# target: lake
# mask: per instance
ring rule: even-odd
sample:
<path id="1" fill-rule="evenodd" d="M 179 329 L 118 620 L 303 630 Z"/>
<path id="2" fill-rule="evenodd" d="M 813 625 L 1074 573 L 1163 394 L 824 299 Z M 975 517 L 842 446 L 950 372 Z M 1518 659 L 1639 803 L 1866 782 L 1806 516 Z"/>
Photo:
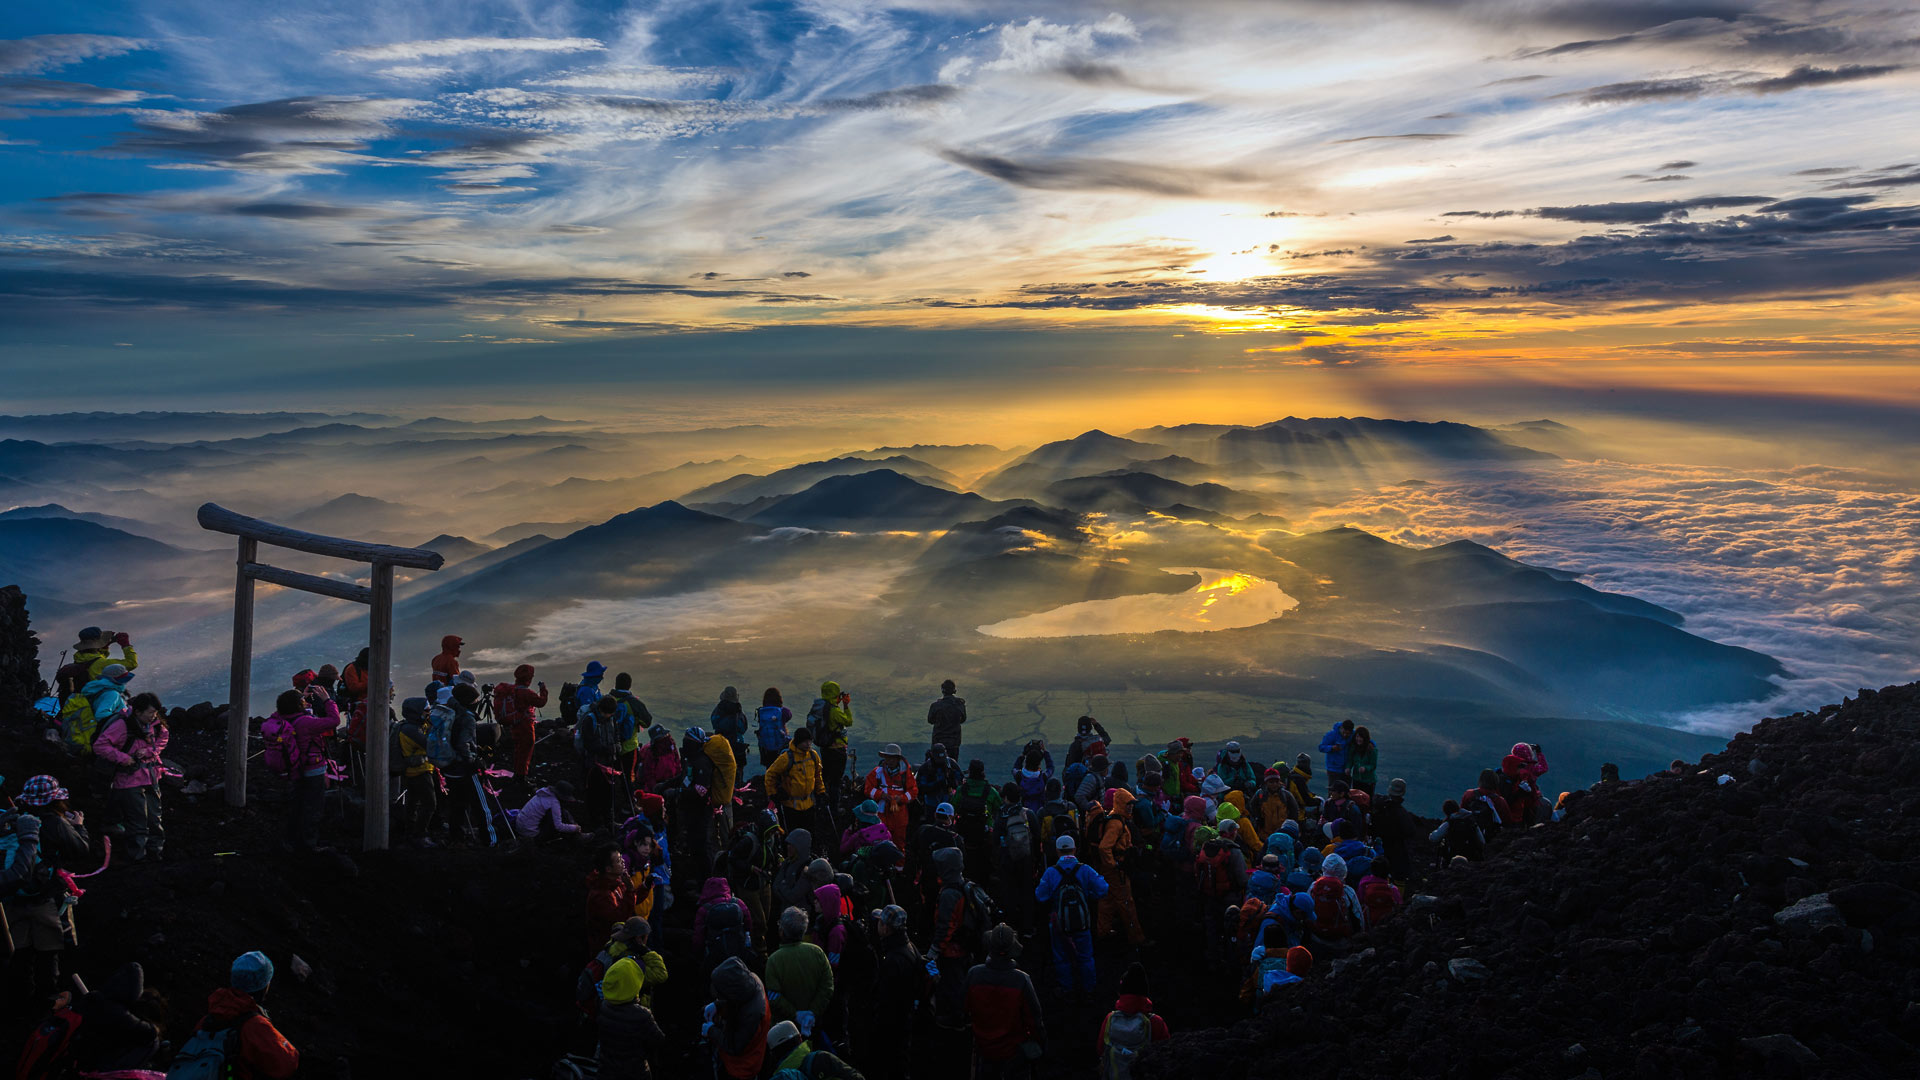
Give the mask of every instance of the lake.
<path id="1" fill-rule="evenodd" d="M 1175 594 L 1148 594 L 1080 602 L 979 627 L 979 633 L 1001 638 L 1039 638 L 1148 633 L 1163 631 L 1204 632 L 1253 626 L 1275 619 L 1299 604 L 1273 581 L 1236 571 L 1212 568 L 1164 567 L 1164 573 L 1201 575 L 1201 583 L 1186 592 Z"/>

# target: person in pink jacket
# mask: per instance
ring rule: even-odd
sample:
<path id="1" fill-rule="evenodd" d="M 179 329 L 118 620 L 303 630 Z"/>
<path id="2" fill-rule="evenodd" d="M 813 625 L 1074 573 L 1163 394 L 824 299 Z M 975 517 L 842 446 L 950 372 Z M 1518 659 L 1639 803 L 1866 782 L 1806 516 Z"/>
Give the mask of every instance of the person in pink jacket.
<path id="1" fill-rule="evenodd" d="M 97 757 L 115 767 L 109 798 L 125 827 L 132 861 L 161 860 L 165 839 L 159 783 L 162 775 L 161 756 L 170 738 L 161 700 L 153 693 L 135 695 L 128 711 L 119 714 L 97 735 L 92 747 Z"/>
<path id="2" fill-rule="evenodd" d="M 292 778 L 293 787 L 284 845 L 290 850 L 309 851 L 329 850 L 319 845 L 319 823 L 324 804 L 328 778 L 325 740 L 333 735 L 341 723 L 337 705 L 330 699 L 324 703 L 325 714 L 317 716 L 309 711 L 309 703 L 299 690 L 289 690 L 279 694 L 273 719 L 284 720 L 293 727 Z"/>

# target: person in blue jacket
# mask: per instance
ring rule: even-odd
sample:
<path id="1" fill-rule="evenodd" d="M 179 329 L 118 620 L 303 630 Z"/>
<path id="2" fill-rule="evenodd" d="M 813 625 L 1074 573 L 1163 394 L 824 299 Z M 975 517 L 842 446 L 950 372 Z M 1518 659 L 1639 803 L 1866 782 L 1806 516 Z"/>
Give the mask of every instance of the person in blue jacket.
<path id="1" fill-rule="evenodd" d="M 1058 861 L 1043 874 L 1034 892 L 1036 901 L 1051 908 L 1050 935 L 1057 979 L 1061 991 L 1088 993 L 1094 989 L 1096 976 L 1092 936 L 1094 925 L 1095 902 L 1108 893 L 1108 883 L 1098 872 L 1077 860 L 1073 836 L 1062 836 L 1057 841 Z"/>
<path id="2" fill-rule="evenodd" d="M 1345 784 L 1350 782 L 1347 770 L 1351 748 L 1353 744 L 1355 725 L 1349 718 L 1332 727 L 1319 743 L 1318 749 L 1324 756 L 1326 772 L 1330 781 L 1336 779 Z"/>

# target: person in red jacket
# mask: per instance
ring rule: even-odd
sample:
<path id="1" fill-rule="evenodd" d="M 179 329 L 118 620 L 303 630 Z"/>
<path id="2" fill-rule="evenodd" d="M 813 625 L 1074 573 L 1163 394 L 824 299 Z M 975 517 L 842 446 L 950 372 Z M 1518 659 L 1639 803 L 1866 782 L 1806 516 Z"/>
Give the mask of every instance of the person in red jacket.
<path id="1" fill-rule="evenodd" d="M 611 928 L 621 925 L 634 914 L 634 886 L 629 876 L 624 855 L 618 847 L 609 845 L 599 850 L 587 878 L 586 912 L 587 954 L 594 955 L 605 941 Z"/>
<path id="2" fill-rule="evenodd" d="M 1165 1020 L 1154 1012 L 1149 992 L 1147 970 L 1136 961 L 1123 973 L 1118 986 L 1118 995 L 1114 1008 L 1102 1022 L 1096 1047 L 1100 1058 L 1101 1080 L 1124 1080 L 1132 1075 L 1130 1067 L 1135 1055 L 1149 1043 L 1169 1039 L 1170 1032 Z"/>
<path id="3" fill-rule="evenodd" d="M 1484 802 L 1492 809 L 1501 825 L 1517 824 L 1519 819 L 1505 798 L 1499 793 L 1499 770 L 1485 769 L 1481 771 L 1479 787 L 1465 791 L 1460 800 L 1461 808 L 1473 812 L 1477 804 Z"/>
<path id="4" fill-rule="evenodd" d="M 535 685 L 533 681 L 536 669 L 531 664 L 522 664 L 514 670 L 514 684 L 500 684 L 495 688 L 494 717 L 507 728 L 512 741 L 511 768 L 515 779 L 525 779 L 530 772 L 535 739 L 535 724 L 537 717 L 535 710 L 548 704 L 548 689 L 543 681 Z"/>
<path id="5" fill-rule="evenodd" d="M 883 748 L 879 756 L 879 764 L 865 776 L 863 787 L 866 797 L 879 805 L 879 820 L 886 826 L 896 846 L 904 847 L 909 820 L 909 808 L 918 797 L 918 783 L 913 770 L 908 767 L 898 744 L 890 743 Z"/>
<path id="6" fill-rule="evenodd" d="M 255 950 L 235 959 L 230 970 L 230 986 L 215 990 L 209 998 L 208 1012 L 195 1031 L 213 1033 L 238 1028 L 239 1035 L 227 1060 L 234 1076 L 244 1080 L 285 1080 L 299 1071 L 300 1053 L 276 1028 L 261 1005 L 268 997 L 275 969 L 269 957 Z"/>
<path id="7" fill-rule="evenodd" d="M 431 664 L 433 682 L 443 685 L 452 685 L 461 670 L 458 658 L 464 642 L 462 638 L 456 635 L 447 635 L 442 638 L 442 652 L 434 657 Z"/>
<path id="8" fill-rule="evenodd" d="M 1501 786 L 1516 820 L 1524 825 L 1539 820 L 1540 806 L 1544 800 L 1538 781 L 1548 770 L 1544 755 L 1536 745 L 1517 742 L 1503 759 L 1501 769 Z"/>
<path id="9" fill-rule="evenodd" d="M 1031 1076 L 1031 1064 L 1045 1043 L 1045 1032 L 1039 999 L 1031 979 L 1014 964 L 1021 949 L 1017 930 L 1003 922 L 985 934 L 988 960 L 972 968 L 967 976 L 965 1005 L 974 1040 L 975 1077 L 1016 1079 Z"/>

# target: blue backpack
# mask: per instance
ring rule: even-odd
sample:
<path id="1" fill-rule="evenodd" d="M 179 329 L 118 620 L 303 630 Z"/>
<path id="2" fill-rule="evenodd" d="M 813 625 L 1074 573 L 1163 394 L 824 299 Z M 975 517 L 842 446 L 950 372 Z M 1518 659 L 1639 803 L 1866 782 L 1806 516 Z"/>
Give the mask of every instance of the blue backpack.
<path id="1" fill-rule="evenodd" d="M 216 1029 L 198 1028 L 176 1054 L 166 1074 L 167 1080 L 222 1080 L 235 1074 L 229 1060 L 234 1058 L 242 1029 L 249 1019 L 263 1014 L 256 1010 L 227 1027 Z"/>
<path id="2" fill-rule="evenodd" d="M 786 749 L 790 741 L 786 727 L 784 716 L 786 710 L 781 705 L 761 706 L 756 713 L 756 738 L 760 749 L 769 752 L 779 752 Z"/>

